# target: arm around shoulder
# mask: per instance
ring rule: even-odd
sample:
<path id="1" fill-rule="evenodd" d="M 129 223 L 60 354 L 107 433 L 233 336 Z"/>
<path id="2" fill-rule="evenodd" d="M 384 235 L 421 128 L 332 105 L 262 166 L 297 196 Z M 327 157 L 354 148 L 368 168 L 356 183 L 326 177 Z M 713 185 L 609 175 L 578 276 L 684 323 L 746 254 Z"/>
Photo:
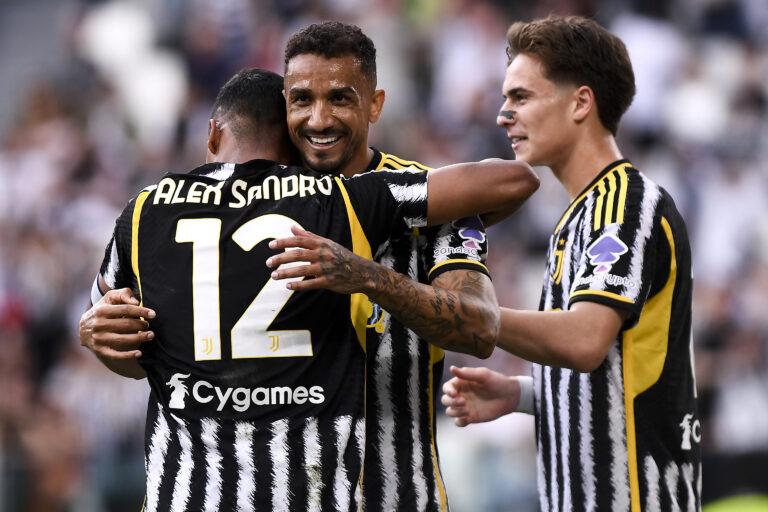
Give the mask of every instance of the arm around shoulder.
<path id="1" fill-rule="evenodd" d="M 510 215 L 520 207 L 539 187 L 539 179 L 527 162 L 498 159 L 488 159 L 480 162 L 455 164 L 431 171 L 428 176 L 428 225 L 440 224 L 459 218 L 482 214 L 484 223 L 487 217 L 498 221 Z"/>

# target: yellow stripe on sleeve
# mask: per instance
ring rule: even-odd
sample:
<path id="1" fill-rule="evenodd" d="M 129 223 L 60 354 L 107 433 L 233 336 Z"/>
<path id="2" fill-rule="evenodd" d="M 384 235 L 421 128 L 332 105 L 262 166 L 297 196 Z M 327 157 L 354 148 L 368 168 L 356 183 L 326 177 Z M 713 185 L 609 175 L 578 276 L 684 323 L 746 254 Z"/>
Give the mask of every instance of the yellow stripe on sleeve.
<path id="1" fill-rule="evenodd" d="M 613 223 L 613 204 L 615 199 L 616 187 L 616 182 L 615 173 L 609 173 L 606 178 L 608 183 L 608 190 L 607 195 L 605 201 L 605 216 L 604 227 L 612 223 Z"/>
<path id="2" fill-rule="evenodd" d="M 463 259 L 450 259 L 439 263 L 432 267 L 428 273 L 428 280 L 435 270 L 441 267 L 449 264 L 462 263 L 462 264 L 467 263 L 478 266 L 480 268 L 488 272 L 487 267 L 482 263 L 473 260 Z"/>
<path id="3" fill-rule="evenodd" d="M 634 304 L 634 301 L 620 295 L 602 290 L 580 290 L 571 294 L 570 297 L 571 298 L 582 295 L 595 295 L 607 297 L 612 299 L 631 304 Z"/>
<path id="4" fill-rule="evenodd" d="M 619 178 L 619 197 L 617 209 L 616 223 L 621 224 L 624 222 L 624 214 L 628 184 L 628 179 L 626 171 L 626 166 L 625 166 L 617 170 L 617 174 Z"/>

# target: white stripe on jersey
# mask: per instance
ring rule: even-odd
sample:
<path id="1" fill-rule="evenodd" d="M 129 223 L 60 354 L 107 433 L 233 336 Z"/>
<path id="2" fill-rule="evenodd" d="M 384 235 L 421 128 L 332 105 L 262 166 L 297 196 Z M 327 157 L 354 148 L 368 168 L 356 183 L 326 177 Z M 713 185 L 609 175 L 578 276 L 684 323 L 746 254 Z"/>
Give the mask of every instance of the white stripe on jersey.
<path id="1" fill-rule="evenodd" d="M 253 462 L 253 434 L 255 427 L 251 423 L 245 422 L 237 422 L 235 432 L 235 456 L 238 466 L 237 499 L 238 511 L 243 512 L 254 512 L 255 477 L 256 469 Z"/>
<path id="2" fill-rule="evenodd" d="M 110 259 L 103 277 L 105 282 L 108 287 L 114 289 L 116 286 L 116 278 L 118 269 L 119 261 L 117 250 L 117 244 L 114 237 L 111 242 Z"/>
<path id="3" fill-rule="evenodd" d="M 271 439 L 269 442 L 269 452 L 272 463 L 272 510 L 278 512 L 288 512 L 290 507 L 289 485 L 290 483 L 289 472 L 288 419 L 282 419 L 276 421 L 271 424 Z"/>
<path id="4" fill-rule="evenodd" d="M 170 429 L 163 414 L 160 405 L 157 406 L 161 409 L 158 413 L 154 428 L 154 432 L 151 434 L 146 466 L 147 480 L 147 490 L 145 512 L 154 512 L 157 510 L 159 495 L 159 491 L 165 466 L 165 458 L 170 440 Z"/>
<path id="5" fill-rule="evenodd" d="M 645 197 L 641 203 L 640 224 L 637 235 L 632 250 L 632 257 L 628 274 L 627 275 L 628 282 L 635 283 L 640 283 L 642 278 L 642 263 L 645 251 L 645 246 L 651 235 L 656 207 L 660 197 L 660 189 L 649 182 L 643 175 Z M 629 287 L 625 285 L 623 288 L 623 295 L 636 302 L 640 291 L 641 286 Z"/>
<path id="6" fill-rule="evenodd" d="M 646 494 L 646 502 L 644 508 L 645 512 L 661 512 L 661 499 L 659 485 L 659 469 L 654 459 L 650 456 L 646 456 L 644 462 L 645 483 L 647 491 Z"/>
<path id="7" fill-rule="evenodd" d="M 396 462 L 397 456 L 393 448 L 395 439 L 394 406 L 395 406 L 390 385 L 390 377 L 392 373 L 392 358 L 393 352 L 390 319 L 390 315 L 385 315 L 383 322 L 385 328 L 380 340 L 376 356 L 376 364 L 373 370 L 376 389 L 378 398 L 377 405 L 377 423 L 379 430 L 376 434 L 380 459 L 379 464 L 383 479 L 382 502 L 390 505 L 396 509 L 399 503 L 398 488 L 398 474 Z M 378 261 L 387 268 L 394 268 L 390 253 Z"/>
<path id="8" fill-rule="evenodd" d="M 617 344 L 613 343 L 607 355 L 605 363 L 608 369 L 606 373 L 607 385 L 609 436 L 612 457 L 611 468 L 613 491 L 612 510 L 630 510 L 630 492 L 628 478 L 628 455 L 626 449 L 626 428 L 624 403 L 622 365 L 621 355 Z"/>
<path id="9" fill-rule="evenodd" d="M 334 490 L 336 510 L 348 510 L 350 505 L 349 501 L 350 485 L 344 460 L 344 450 L 338 450 L 337 455 L 337 465 L 334 480 Z M 352 420 L 351 416 L 340 416 L 335 419 L 336 441 L 336 446 L 340 447 L 347 446 L 352 433 Z"/>
<path id="10" fill-rule="evenodd" d="M 550 474 L 552 481 L 550 482 L 551 494 L 546 493 L 546 487 L 541 496 L 552 496 L 552 503 L 546 505 L 542 508 L 547 509 L 557 508 L 559 500 L 559 489 L 556 478 L 557 472 L 557 454 L 555 449 L 556 445 L 555 435 L 556 429 L 554 425 L 549 425 L 550 447 L 550 469 L 548 473 Z M 552 367 L 545 367 L 543 377 L 544 380 L 545 396 L 547 404 L 547 418 L 550 423 L 554 418 L 554 411 L 552 387 L 551 377 Z"/>
<path id="11" fill-rule="evenodd" d="M 596 506 L 596 499 L 594 463 L 594 443 L 592 425 L 592 391 L 591 387 L 590 374 L 583 373 L 579 375 L 580 384 L 579 409 L 579 427 L 581 470 L 582 486 L 585 502 L 585 510 L 594 510 Z"/>
<path id="12" fill-rule="evenodd" d="M 223 181 L 231 177 L 235 170 L 235 164 L 231 163 L 225 163 L 205 176 L 215 179 L 219 181 Z"/>
<path id="13" fill-rule="evenodd" d="M 669 463 L 665 468 L 664 473 L 664 478 L 670 502 L 669 510 L 673 512 L 679 512 L 680 508 L 677 499 L 677 490 L 680 476 L 678 466 L 673 463 Z"/>
<path id="14" fill-rule="evenodd" d="M 358 456 L 360 461 L 364 461 L 365 451 L 365 419 L 357 419 L 354 433 L 358 448 Z M 355 502 L 355 509 L 360 511 L 362 500 L 362 487 L 358 479 L 358 482 L 354 496 Z"/>
<path id="15" fill-rule="evenodd" d="M 201 421 L 202 429 L 202 441 L 205 449 L 206 471 L 206 479 L 204 509 L 207 512 L 217 511 L 219 509 L 222 496 L 222 457 L 218 447 L 219 443 L 218 434 L 219 426 L 217 422 L 211 419 L 204 419 Z"/>
<path id="16" fill-rule="evenodd" d="M 426 477 L 423 470 L 424 464 L 422 450 L 413 450 L 411 463 L 413 471 L 413 479 L 414 489 L 416 493 L 416 502 L 417 510 L 425 510 L 428 503 L 428 498 Z M 409 383 L 408 396 L 410 404 L 409 408 L 413 415 L 413 420 L 411 424 L 411 433 L 413 441 L 413 446 L 422 447 L 424 440 L 421 439 L 420 428 L 421 422 L 420 393 L 425 392 L 420 387 L 417 379 L 411 378 Z M 419 348 L 419 339 L 413 331 L 407 330 L 409 354 L 411 354 L 409 375 L 415 376 L 419 374 L 419 360 L 417 355 Z"/>
<path id="17" fill-rule="evenodd" d="M 687 500 L 688 507 L 687 508 L 687 512 L 695 512 L 696 508 L 696 495 L 692 487 L 692 483 L 694 480 L 694 474 L 693 476 L 694 469 L 692 463 L 684 463 L 682 466 L 683 482 L 685 483 L 686 489 L 688 495 Z"/>
<path id="18" fill-rule="evenodd" d="M 184 420 L 172 414 L 171 417 L 175 420 L 178 425 L 176 431 L 181 451 L 179 457 L 179 469 L 176 475 L 173 492 L 173 498 L 171 504 L 171 512 L 185 512 L 191 491 L 191 481 L 192 471 L 194 464 L 192 456 L 192 440 Z"/>
<path id="19" fill-rule="evenodd" d="M 403 185 L 392 183 L 388 183 L 388 187 L 394 198 L 399 202 L 408 202 L 412 203 L 423 202 L 427 200 L 427 181 L 420 184 Z M 404 221 L 408 227 L 413 228 L 422 227 L 426 226 L 426 217 L 404 217 Z M 418 171 L 400 171 L 399 172 L 415 173 Z M 421 170 L 417 173 L 421 174 Z"/>
<path id="20" fill-rule="evenodd" d="M 308 483 L 308 500 L 306 508 L 307 512 L 321 512 L 321 499 L 323 486 L 322 475 L 321 452 L 320 442 L 317 418 L 311 417 L 306 419 L 303 435 L 304 449 L 304 464 L 307 471 Z"/>
<path id="21" fill-rule="evenodd" d="M 570 423 L 571 423 L 568 396 L 570 388 L 570 379 L 572 371 L 564 369 L 561 373 L 558 394 L 560 442 L 563 477 L 563 482 L 570 483 L 570 443 L 569 445 Z M 572 503 L 570 485 L 564 485 L 563 492 L 563 501 L 562 510 L 572 510 Z"/>

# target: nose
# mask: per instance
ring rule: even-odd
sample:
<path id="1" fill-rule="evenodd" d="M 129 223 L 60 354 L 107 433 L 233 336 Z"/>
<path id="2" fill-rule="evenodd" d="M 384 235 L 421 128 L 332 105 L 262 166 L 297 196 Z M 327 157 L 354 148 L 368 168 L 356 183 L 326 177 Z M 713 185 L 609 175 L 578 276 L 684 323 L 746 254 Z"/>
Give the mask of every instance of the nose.
<path id="1" fill-rule="evenodd" d="M 333 124 L 332 117 L 330 114 L 330 109 L 327 103 L 323 101 L 317 101 L 312 106 L 311 112 L 307 124 L 308 128 L 315 131 L 322 131 L 328 128 Z"/>
<path id="2" fill-rule="evenodd" d="M 516 121 L 516 113 L 514 110 L 506 109 L 505 110 L 506 104 L 502 106 L 502 107 L 497 116 L 496 120 L 496 124 L 501 127 L 505 127 L 512 124 Z"/>

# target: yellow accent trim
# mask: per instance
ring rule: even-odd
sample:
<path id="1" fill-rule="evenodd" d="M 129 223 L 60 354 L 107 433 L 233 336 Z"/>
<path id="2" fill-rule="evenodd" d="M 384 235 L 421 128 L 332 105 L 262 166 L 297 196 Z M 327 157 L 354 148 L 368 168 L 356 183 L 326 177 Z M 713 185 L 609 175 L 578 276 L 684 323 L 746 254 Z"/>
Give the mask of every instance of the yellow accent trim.
<path id="1" fill-rule="evenodd" d="M 451 264 L 459 262 L 464 263 L 469 263 L 478 266 L 482 268 L 487 272 L 488 270 L 486 266 L 482 263 L 473 260 L 463 259 L 450 259 L 439 263 L 432 267 L 428 273 L 428 278 L 430 278 L 433 272 L 440 267 L 445 266 L 443 265 Z"/>
<path id="2" fill-rule="evenodd" d="M 137 196 L 132 217 L 132 230 L 131 253 L 131 263 L 133 272 L 137 279 L 138 289 L 140 297 L 140 305 L 143 306 L 143 294 L 142 292 L 138 258 L 139 258 L 138 243 L 139 239 L 138 237 L 141 212 L 145 201 L 151 191 L 143 191 Z"/>
<path id="3" fill-rule="evenodd" d="M 558 233 L 574 208 L 596 187 L 604 180 L 602 179 L 590 187 L 586 190 L 576 199 L 569 206 L 561 217 L 553 232 Z M 622 162 L 608 171 L 607 175 L 619 169 L 623 169 L 630 166 L 630 164 L 626 162 Z"/>
<path id="4" fill-rule="evenodd" d="M 430 344 L 429 348 L 430 352 L 429 389 L 429 402 L 430 424 L 431 447 L 433 467 L 435 474 L 440 495 L 441 506 L 440 511 L 447 511 L 447 498 L 443 480 L 442 480 L 437 459 L 436 437 L 433 426 L 435 425 L 434 390 L 434 377 L 433 370 L 436 363 L 444 359 L 445 355 L 444 351 L 439 347 Z"/>
<path id="5" fill-rule="evenodd" d="M 604 184 L 602 180 L 596 184 L 599 189 L 599 193 L 596 199 L 596 203 L 594 212 L 593 217 L 593 231 L 598 231 L 601 227 L 601 223 L 603 216 L 603 204 L 605 200 L 606 190 Z"/>
<path id="6" fill-rule="evenodd" d="M 634 408 L 634 399 L 657 382 L 662 373 L 668 349 L 672 299 L 676 281 L 677 267 L 674 239 L 668 221 L 662 216 L 661 223 L 669 243 L 671 259 L 669 277 L 661 291 L 646 302 L 640 320 L 636 326 L 626 332 L 623 341 L 623 365 L 625 396 L 626 433 L 631 502 L 631 511 L 636 512 L 641 511 L 636 432 Z"/>
<path id="7" fill-rule="evenodd" d="M 553 276 L 552 277 L 556 285 L 559 285 L 561 281 L 563 265 L 564 255 L 565 249 L 553 251 L 557 261 L 556 264 L 556 268 Z"/>
<path id="8" fill-rule="evenodd" d="M 580 290 L 571 294 L 570 297 L 571 298 L 582 295 L 597 295 L 606 297 L 614 299 L 623 302 L 634 304 L 634 301 L 620 295 L 614 293 L 601 290 Z"/>
<path id="9" fill-rule="evenodd" d="M 617 208 L 617 212 L 616 223 L 622 224 L 624 220 L 624 212 L 626 200 L 626 196 L 628 187 L 628 179 L 625 166 L 618 170 L 619 182 L 619 198 Z"/>
<path id="10" fill-rule="evenodd" d="M 413 167 L 419 170 L 428 171 L 433 170 L 433 168 L 415 161 L 402 159 L 392 154 L 381 153 L 382 157 L 380 162 L 375 170 L 379 170 L 386 169 L 385 165 L 388 163 L 397 169 L 403 169 L 409 167 Z"/>
<path id="11" fill-rule="evenodd" d="M 604 225 L 606 226 L 612 223 L 613 213 L 613 204 L 615 199 L 616 187 L 616 182 L 615 175 L 612 173 L 607 176 L 607 180 L 609 185 L 606 199 L 605 208 L 605 220 Z"/>
<path id="12" fill-rule="evenodd" d="M 369 260 L 373 260 L 370 244 L 366 237 L 346 190 L 342 182 L 338 177 L 334 177 L 342 195 L 345 203 L 352 237 L 353 251 L 355 254 Z M 350 295 L 350 316 L 356 332 L 361 347 L 366 351 L 366 330 L 367 322 L 373 312 L 373 306 L 367 295 L 360 293 L 355 293 Z"/>

